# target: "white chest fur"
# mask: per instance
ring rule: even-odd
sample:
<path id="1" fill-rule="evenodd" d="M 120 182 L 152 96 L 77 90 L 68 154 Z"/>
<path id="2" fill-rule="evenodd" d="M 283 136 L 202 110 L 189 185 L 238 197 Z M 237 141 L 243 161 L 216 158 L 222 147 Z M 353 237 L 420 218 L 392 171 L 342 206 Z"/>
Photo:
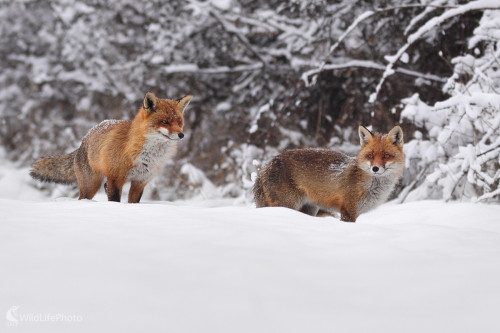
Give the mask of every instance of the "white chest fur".
<path id="1" fill-rule="evenodd" d="M 384 176 L 372 177 L 371 181 L 367 185 L 367 193 L 366 197 L 361 200 L 358 207 L 358 213 L 360 214 L 368 211 L 376 207 L 386 201 L 393 190 L 399 178 L 394 175 L 390 174 L 391 175 Z"/>
<path id="2" fill-rule="evenodd" d="M 170 140 L 160 133 L 156 132 L 152 132 L 145 136 L 146 140 L 144 144 L 141 152 L 136 158 L 134 166 L 128 173 L 128 180 L 144 182 L 149 182 L 162 168 L 170 157 L 175 153 L 177 146 L 177 141 Z"/>

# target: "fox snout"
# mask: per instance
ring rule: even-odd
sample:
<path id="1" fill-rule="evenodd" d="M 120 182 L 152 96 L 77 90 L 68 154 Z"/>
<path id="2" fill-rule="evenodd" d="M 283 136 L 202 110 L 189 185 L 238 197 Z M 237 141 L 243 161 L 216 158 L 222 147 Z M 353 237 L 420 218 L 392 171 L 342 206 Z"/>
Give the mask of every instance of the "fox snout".
<path id="1" fill-rule="evenodd" d="M 372 158 L 371 160 L 369 157 L 367 162 L 366 160 L 366 171 L 373 175 L 381 175 L 383 174 L 390 169 L 390 167 L 393 162 L 394 161 L 386 161 L 391 157 L 385 157 L 389 155 L 384 155 L 383 159 Z"/>
<path id="2" fill-rule="evenodd" d="M 181 140 L 184 136 L 183 132 L 182 131 L 178 132 L 172 132 L 164 128 L 160 128 L 159 131 L 160 133 L 168 139 L 173 140 Z"/>
<path id="3" fill-rule="evenodd" d="M 380 164 L 374 163 L 372 163 L 368 161 L 367 163 L 366 161 L 366 169 L 364 169 L 370 173 L 370 174 L 375 175 L 379 175 L 383 174 L 386 170 L 386 167 Z"/>
<path id="4" fill-rule="evenodd" d="M 168 136 L 173 140 L 179 140 L 183 138 L 184 136 L 184 135 L 181 131 L 180 133 L 172 134 Z"/>
<path id="5" fill-rule="evenodd" d="M 370 173 L 373 175 L 381 175 L 385 173 L 389 168 L 388 167 L 390 163 L 388 163 L 384 166 L 380 165 L 374 165 L 370 166 Z"/>

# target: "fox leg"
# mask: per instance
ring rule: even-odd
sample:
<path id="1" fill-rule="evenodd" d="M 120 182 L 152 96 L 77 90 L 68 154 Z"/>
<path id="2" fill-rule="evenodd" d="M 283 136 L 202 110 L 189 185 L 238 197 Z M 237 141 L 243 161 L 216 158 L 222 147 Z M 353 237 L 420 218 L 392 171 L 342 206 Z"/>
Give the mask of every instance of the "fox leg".
<path id="1" fill-rule="evenodd" d="M 279 188 L 277 188 L 272 184 L 266 184 L 259 195 L 260 197 L 258 201 L 256 199 L 256 207 L 283 207 L 292 209 L 300 211 L 303 206 L 302 201 L 303 203 L 302 196 L 297 195 L 292 191 L 288 191 L 288 189 L 283 190 Z M 285 194 L 281 193 L 285 191 Z"/>
<path id="2" fill-rule="evenodd" d="M 108 197 L 108 201 L 111 201 L 120 202 L 121 198 L 121 196 L 122 188 L 125 182 L 121 180 L 117 179 L 110 178 L 108 177 L 105 185 L 105 189 Z"/>
<path id="3" fill-rule="evenodd" d="M 341 216 L 341 221 L 348 222 L 355 222 L 357 218 L 357 213 L 356 209 L 353 208 L 348 205 L 343 205 L 340 210 Z"/>
<path id="4" fill-rule="evenodd" d="M 260 189 L 259 198 L 257 202 L 257 207 L 283 207 L 293 209 L 299 211 L 303 208 L 303 195 L 298 193 L 298 189 L 285 182 L 279 182 L 267 181 L 262 183 L 262 189 Z"/>
<path id="5" fill-rule="evenodd" d="M 99 173 L 94 171 L 88 164 L 84 163 L 81 164 L 75 163 L 75 173 L 80 192 L 79 200 L 84 199 L 92 199 L 95 195 L 99 189 L 102 183 L 103 175 Z"/>
<path id="6" fill-rule="evenodd" d="M 269 195 L 270 199 L 268 202 L 268 206 L 273 206 L 289 208 L 295 210 L 300 211 L 307 214 L 312 214 L 313 212 L 308 210 L 302 211 L 303 206 L 302 201 L 303 203 L 303 198 L 293 193 L 288 193 L 288 195 L 280 195 L 275 192 L 271 192 Z"/>
<path id="7" fill-rule="evenodd" d="M 317 215 L 319 211 L 319 207 L 315 205 L 311 204 L 304 204 L 300 210 L 301 212 L 312 216 L 317 216 Z"/>
<path id="8" fill-rule="evenodd" d="M 84 180 L 80 180 L 80 177 L 76 177 L 78 178 L 78 183 L 80 191 L 80 193 L 79 200 L 84 199 L 92 199 L 95 195 L 99 189 L 101 185 L 103 177 L 102 175 L 95 173 L 93 173 L 90 177 Z"/>
<path id="9" fill-rule="evenodd" d="M 129 203 L 139 203 L 143 193 L 143 191 L 147 183 L 138 182 L 136 181 L 132 181 L 129 193 L 128 200 Z"/>
<path id="10" fill-rule="evenodd" d="M 269 162 L 267 166 L 262 169 L 259 174 L 254 185 L 254 196 L 257 207 L 284 207 L 299 211 L 306 214 L 314 216 L 318 213 L 319 208 L 315 204 L 310 202 L 304 188 L 300 188 L 293 180 L 294 178 L 289 167 L 284 161 L 282 156 L 278 155 Z"/>
<path id="11" fill-rule="evenodd" d="M 318 217 L 336 217 L 335 213 L 331 212 L 330 212 L 322 209 L 315 215 Z"/>

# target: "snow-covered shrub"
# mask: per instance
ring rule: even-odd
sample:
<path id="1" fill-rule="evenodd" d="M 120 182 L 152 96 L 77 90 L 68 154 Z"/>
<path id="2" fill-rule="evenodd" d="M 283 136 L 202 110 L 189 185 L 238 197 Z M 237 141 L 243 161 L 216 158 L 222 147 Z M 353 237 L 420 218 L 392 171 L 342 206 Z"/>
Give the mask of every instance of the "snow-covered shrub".
<path id="1" fill-rule="evenodd" d="M 472 53 L 452 59 L 455 71 L 444 87 L 444 92 L 452 96 L 447 99 L 430 106 L 421 101 L 417 94 L 403 101 L 405 105 L 401 117 L 412 122 L 422 131 L 417 131 L 411 141 L 406 144 L 405 151 L 412 183 L 401 199 L 442 198 L 446 200 L 456 199 L 485 200 L 500 201 L 500 11 L 486 11 L 468 44 Z"/>

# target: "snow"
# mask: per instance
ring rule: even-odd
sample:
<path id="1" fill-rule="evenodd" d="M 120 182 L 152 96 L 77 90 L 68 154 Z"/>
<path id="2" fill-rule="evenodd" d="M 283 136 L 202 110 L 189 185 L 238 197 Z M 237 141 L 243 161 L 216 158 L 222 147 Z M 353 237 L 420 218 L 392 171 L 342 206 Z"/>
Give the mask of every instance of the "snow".
<path id="1" fill-rule="evenodd" d="M 337 176 L 341 173 L 345 171 L 349 166 L 355 163 L 356 159 L 352 157 L 350 157 L 344 162 L 337 163 L 333 163 L 327 168 L 332 171 L 333 176 Z"/>
<path id="2" fill-rule="evenodd" d="M 337 42 L 333 45 L 331 47 L 329 51 L 329 54 L 333 54 L 333 53 L 340 44 L 347 36 L 350 32 L 354 30 L 358 24 L 375 14 L 375 12 L 371 11 L 366 11 L 357 17 L 355 20 L 345 31 L 339 38 Z M 325 65 L 326 63 L 322 64 Z"/>
<path id="3" fill-rule="evenodd" d="M 197 168 L 190 163 L 186 163 L 180 168 L 180 173 L 186 176 L 189 184 L 193 193 L 200 196 L 205 199 L 208 195 L 212 197 L 222 197 L 222 195 L 218 189 L 206 176 L 203 171 Z"/>
<path id="4" fill-rule="evenodd" d="M 477 201 L 494 199 L 498 193 L 498 163 L 500 155 L 498 129 L 500 122 L 500 99 L 498 93 L 500 83 L 498 72 L 498 45 L 494 37 L 500 30 L 500 11 L 485 11 L 479 25 L 475 30 L 475 39 L 469 42 L 469 47 L 473 48 L 480 41 L 484 41 L 484 50 L 475 56 L 468 54 L 451 59 L 454 69 L 454 73 L 443 87 L 443 91 L 451 97 L 437 102 L 432 106 L 421 101 L 418 93 L 402 101 L 405 106 L 401 113 L 402 119 L 406 119 L 426 130 L 427 136 L 422 135 L 418 138 L 405 144 L 405 153 L 407 164 L 406 180 L 410 180 L 417 188 L 407 196 L 412 200 L 418 199 L 441 198 L 447 200 L 454 198 L 465 200 Z M 463 77 L 468 77 L 467 82 L 463 81 Z M 481 4 L 474 2 L 476 7 Z M 487 6 L 488 2 L 482 4 Z"/>
<path id="5" fill-rule="evenodd" d="M 400 60 L 402 60 L 400 61 L 406 64 L 409 62 L 409 57 L 408 53 L 403 53 Z"/>
<path id="6" fill-rule="evenodd" d="M 380 90 L 387 77 L 392 75 L 394 72 L 393 68 L 395 64 L 406 52 L 411 45 L 425 35 L 434 28 L 449 19 L 456 16 L 462 15 L 467 12 L 472 11 L 491 8 L 492 9 L 500 9 L 500 5 L 497 0 L 476 0 L 455 8 L 449 9 L 440 15 L 430 19 L 415 32 L 408 36 L 406 44 L 401 47 L 395 55 L 385 57 L 389 62 L 383 74 L 381 79 L 377 85 L 375 92 L 370 95 L 369 102 L 373 104 L 376 100 Z"/>
<path id="7" fill-rule="evenodd" d="M 500 110 L 500 95 L 477 92 L 471 96 L 461 95 L 457 95 L 450 98 L 444 101 L 435 104 L 435 108 L 442 109 L 451 107 L 459 105 L 464 105 L 471 104 L 476 105 L 482 107 L 487 107 L 492 106 Z M 474 118 L 479 115 L 477 113 L 470 116 Z"/>
<path id="8" fill-rule="evenodd" d="M 166 66 L 165 65 L 164 70 L 166 73 L 189 72 L 195 72 L 199 70 L 198 66 L 195 64 L 178 64 L 174 65 Z"/>
<path id="9" fill-rule="evenodd" d="M 455 8 L 449 9 L 439 16 L 433 18 L 428 21 L 423 25 L 413 34 L 408 37 L 408 41 L 411 43 L 420 38 L 425 34 L 436 26 L 441 24 L 445 21 L 455 16 L 461 15 L 467 12 L 471 11 L 491 8 L 492 9 L 499 9 L 500 6 L 497 0 L 478 0 L 474 1 L 471 1 L 466 4 L 460 6 Z"/>
<path id="10" fill-rule="evenodd" d="M 405 29 L 404 34 L 407 35 L 413 29 L 414 29 L 416 24 L 420 22 L 430 13 L 439 9 L 439 7 L 447 2 L 447 0 L 437 0 L 430 2 L 429 6 L 424 8 L 424 10 L 413 18 L 410 23 Z"/>
<path id="11" fill-rule="evenodd" d="M 195 64 L 180 64 L 165 66 L 164 69 L 165 73 L 171 74 L 174 73 L 191 73 L 195 72 L 197 73 L 212 74 L 231 73 L 260 70 L 264 66 L 260 63 L 255 63 L 255 64 L 235 66 L 235 67 L 222 66 L 213 68 L 200 68 Z"/>
<path id="12" fill-rule="evenodd" d="M 21 321 L 16 329 L 44 331 L 136 331 L 159 330 L 182 332 L 277 332 L 330 331 L 335 328 L 345 332 L 415 332 L 470 331 L 493 332 L 500 329 L 496 312 L 500 305 L 500 241 L 499 206 L 422 202 L 400 205 L 386 205 L 368 214 L 362 215 L 356 224 L 343 223 L 333 218 L 314 218 L 283 208 L 256 209 L 251 207 L 200 208 L 193 203 L 186 205 L 162 202 L 151 202 L 138 205 L 61 199 L 55 201 L 35 202 L 1 199 L 0 206 L 4 216 L 0 229 L 2 237 L 0 263 L 5 270 L 0 279 L 3 288 L 1 303 L 3 310 L 18 305 L 18 313 L 58 313 L 81 316 L 82 322 L 41 323 Z"/>
<path id="13" fill-rule="evenodd" d="M 5 166 L 0 171 L 0 267 L 0 307 L 5 313 L 5 332 L 89 332 L 93 331 L 240 332 L 499 332 L 500 326 L 497 316 L 500 305 L 500 205 L 423 201 L 401 204 L 387 203 L 359 217 L 356 223 L 346 223 L 334 218 L 315 218 L 284 208 L 256 208 L 243 200 L 217 199 L 200 196 L 188 201 L 148 201 L 138 204 L 106 202 L 102 193 L 93 201 L 61 197 L 49 199 L 33 187 L 25 170 Z M 201 177 L 194 166 L 187 166 L 180 170 L 191 178 Z"/>
<path id="14" fill-rule="evenodd" d="M 82 141 L 92 136 L 101 134 L 105 132 L 110 129 L 110 127 L 114 126 L 121 123 L 130 122 L 127 120 L 108 119 L 101 122 L 97 125 L 96 125 L 89 130 L 82 140 Z"/>
<path id="15" fill-rule="evenodd" d="M 212 5 L 222 10 L 226 10 L 230 9 L 232 0 L 212 0 L 210 1 Z"/>

